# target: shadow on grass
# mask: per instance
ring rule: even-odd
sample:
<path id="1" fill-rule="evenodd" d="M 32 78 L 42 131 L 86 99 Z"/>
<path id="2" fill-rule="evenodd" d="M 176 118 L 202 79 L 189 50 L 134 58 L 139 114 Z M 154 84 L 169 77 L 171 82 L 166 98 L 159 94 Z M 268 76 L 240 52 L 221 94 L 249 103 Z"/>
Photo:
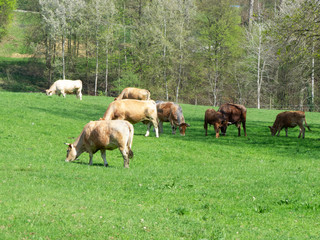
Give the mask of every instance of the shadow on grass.
<path id="1" fill-rule="evenodd" d="M 48 84 L 46 80 L 43 76 L 44 76 L 45 64 L 41 63 L 37 59 L 27 58 L 0 58 L 0 81 L 0 88 L 8 91 L 17 92 L 36 92 L 41 91 L 46 88 Z"/>
<path id="2" fill-rule="evenodd" d="M 220 136 L 219 138 L 215 138 L 215 133 L 213 127 L 208 128 L 208 136 L 205 136 L 205 131 L 203 127 L 203 121 L 198 120 L 191 121 L 191 126 L 187 131 L 185 137 L 176 138 L 177 141 L 199 142 L 205 144 L 214 144 L 220 151 L 231 146 L 236 146 L 237 148 L 250 149 L 254 148 L 258 151 L 263 150 L 272 153 L 290 157 L 296 154 L 306 154 L 306 156 L 314 157 L 320 154 L 320 150 L 319 145 L 320 141 L 318 133 L 319 131 L 320 125 L 314 124 L 311 131 L 306 130 L 305 135 L 305 139 L 298 138 L 299 132 L 299 128 L 297 127 L 288 129 L 288 137 L 284 136 L 286 131 L 282 130 L 279 137 L 271 135 L 269 128 L 270 122 L 263 121 L 247 122 L 247 137 L 244 136 L 243 130 L 241 127 L 241 135 L 239 138 L 237 128 L 233 125 L 228 127 L 226 136 Z"/>
<path id="3" fill-rule="evenodd" d="M 29 108 L 36 111 L 49 113 L 53 115 L 71 119 L 81 119 L 89 121 L 87 122 L 92 121 L 99 120 L 100 117 L 102 117 L 106 109 L 106 108 L 102 106 L 97 104 L 92 109 L 92 104 L 81 103 L 81 108 L 77 109 L 72 108 L 68 108 L 65 104 L 65 106 L 58 107 L 54 106 L 47 107 L 39 107 L 41 106 L 35 107 L 27 107 Z"/>

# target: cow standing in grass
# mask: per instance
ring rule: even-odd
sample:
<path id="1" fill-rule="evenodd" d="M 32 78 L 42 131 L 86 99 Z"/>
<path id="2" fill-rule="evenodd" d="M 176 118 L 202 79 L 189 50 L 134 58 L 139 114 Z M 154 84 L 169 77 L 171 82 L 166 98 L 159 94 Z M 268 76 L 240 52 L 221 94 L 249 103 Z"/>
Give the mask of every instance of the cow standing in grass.
<path id="1" fill-rule="evenodd" d="M 113 120 L 117 119 L 122 120 L 126 120 L 133 124 L 140 122 L 147 124 L 147 131 L 145 135 L 146 137 L 149 136 L 151 123 L 153 124 L 155 131 L 157 137 L 159 137 L 158 128 L 158 119 L 157 114 L 156 103 L 152 100 L 147 101 L 128 99 L 120 100 L 111 102 L 108 107 L 104 115 L 100 120 Z"/>
<path id="2" fill-rule="evenodd" d="M 69 94 L 76 93 L 77 97 L 81 100 L 82 100 L 82 92 L 81 94 L 82 88 L 82 81 L 80 80 L 57 80 L 52 84 L 50 88 L 46 90 L 46 95 L 50 96 L 54 94 L 56 94 L 60 96 L 62 93 L 63 97 L 66 97 L 66 94 Z"/>
<path id="3" fill-rule="evenodd" d="M 108 165 L 106 158 L 106 150 L 113 150 L 119 148 L 124 160 L 124 167 L 127 168 L 129 167 L 129 159 L 133 157 L 133 153 L 131 149 L 132 145 L 134 130 L 132 124 L 126 121 L 120 120 L 112 120 L 110 121 L 92 121 L 85 125 L 82 132 L 73 144 L 67 143 L 68 147 L 67 153 L 66 162 L 73 161 L 77 158 L 84 152 L 88 152 L 90 157 L 89 165 L 92 165 L 93 154 L 100 150 L 104 163 L 104 166 L 107 167 Z"/>
<path id="4" fill-rule="evenodd" d="M 205 113 L 204 123 L 205 135 L 206 137 L 207 135 L 208 124 L 213 125 L 216 133 L 216 138 L 219 138 L 219 134 L 220 128 L 224 125 L 222 124 L 227 124 L 227 122 L 222 113 L 220 112 L 218 112 L 213 109 L 207 109 Z"/>
<path id="5" fill-rule="evenodd" d="M 297 126 L 301 127 L 300 128 L 300 132 L 298 138 L 300 138 L 302 132 L 302 138 L 306 137 L 305 136 L 305 129 L 303 125 L 303 122 L 305 122 L 305 126 L 307 127 L 310 132 L 311 130 L 307 124 L 305 116 L 305 113 L 302 111 L 286 111 L 278 114 L 274 123 L 273 126 L 269 126 L 272 136 L 273 136 L 278 132 L 277 136 L 279 136 L 280 132 L 283 128 L 285 128 L 286 136 L 288 136 L 288 128 L 293 128 Z"/>
<path id="6" fill-rule="evenodd" d="M 163 130 L 163 122 L 170 122 L 172 130 L 172 134 L 174 134 L 178 126 L 179 128 L 180 134 L 181 136 L 185 136 L 186 128 L 191 126 L 189 124 L 185 123 L 185 120 L 183 115 L 181 106 L 178 104 L 171 102 L 169 102 L 157 101 L 157 111 L 159 122 L 159 129 L 162 134 Z"/>
<path id="7" fill-rule="evenodd" d="M 124 89 L 123 90 L 119 96 L 114 99 L 115 100 L 129 99 L 146 100 L 150 100 L 150 93 L 149 91 L 145 89 L 142 89 L 129 87 Z"/>
<path id="8" fill-rule="evenodd" d="M 246 131 L 246 115 L 247 111 L 245 107 L 243 105 L 237 104 L 226 103 L 226 104 L 221 105 L 218 111 L 222 113 L 224 118 L 227 120 L 221 127 L 221 135 L 226 135 L 226 132 L 228 125 L 235 124 L 238 129 L 238 136 L 241 136 L 241 122 L 243 127 L 244 133 L 244 135 L 247 136 Z"/>

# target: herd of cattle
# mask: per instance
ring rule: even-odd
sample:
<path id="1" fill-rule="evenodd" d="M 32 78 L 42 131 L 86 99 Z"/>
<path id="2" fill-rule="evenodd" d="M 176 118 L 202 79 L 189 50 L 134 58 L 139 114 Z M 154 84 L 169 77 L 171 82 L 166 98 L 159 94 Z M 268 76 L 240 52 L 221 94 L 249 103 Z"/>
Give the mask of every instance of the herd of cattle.
<path id="1" fill-rule="evenodd" d="M 118 97 L 112 101 L 101 119 L 97 121 L 91 121 L 85 125 L 81 133 L 73 144 L 65 143 L 68 145 L 66 161 L 73 161 L 79 157 L 83 152 L 88 152 L 90 159 L 89 164 L 92 165 L 93 154 L 100 150 L 104 162 L 104 166 L 108 166 L 105 150 L 114 150 L 118 147 L 123 157 L 125 169 L 129 167 L 129 159 L 133 158 L 132 145 L 134 131 L 133 124 L 140 122 L 147 124 L 147 131 L 145 137 L 149 136 L 151 123 L 155 131 L 156 137 L 159 137 L 159 130 L 163 133 L 163 122 L 170 122 L 173 135 L 178 127 L 181 134 L 184 137 L 187 128 L 191 126 L 186 123 L 183 115 L 181 106 L 173 102 L 155 101 L 151 100 L 149 91 L 144 89 L 132 88 L 125 88 Z M 219 133 L 221 130 L 221 135 L 225 135 L 228 125 L 235 124 L 238 129 L 238 136 L 241 136 L 241 123 L 246 137 L 246 116 L 247 110 L 243 105 L 237 104 L 227 103 L 220 106 L 219 110 L 210 109 L 206 110 L 204 120 L 205 137 L 207 134 L 208 124 L 213 126 L 216 134 L 216 138 L 219 138 Z M 301 127 L 299 136 L 305 137 L 305 129 L 302 122 L 305 122 L 306 127 L 310 130 L 309 126 L 307 125 L 304 112 L 300 111 L 287 111 L 278 114 L 273 126 L 269 126 L 272 136 L 276 134 L 279 136 L 281 130 L 284 128 L 287 136 L 288 129 L 297 126 Z M 56 94 L 65 96 L 70 93 L 76 93 L 78 98 L 82 100 L 82 80 L 57 80 L 45 93 L 48 95 Z"/>

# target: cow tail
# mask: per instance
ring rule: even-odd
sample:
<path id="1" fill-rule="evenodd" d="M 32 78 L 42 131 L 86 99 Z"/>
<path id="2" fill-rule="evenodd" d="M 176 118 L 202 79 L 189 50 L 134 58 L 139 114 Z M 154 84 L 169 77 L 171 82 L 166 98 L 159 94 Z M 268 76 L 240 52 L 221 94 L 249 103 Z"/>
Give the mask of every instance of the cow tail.
<path id="1" fill-rule="evenodd" d="M 134 133 L 134 129 L 132 125 L 133 124 L 128 123 L 129 131 L 129 135 L 127 143 L 128 148 L 129 152 L 128 155 L 129 159 L 133 158 L 134 155 L 132 150 L 131 150 L 133 138 Z"/>
<path id="2" fill-rule="evenodd" d="M 311 130 L 306 121 L 306 118 L 304 116 L 305 125 L 308 129 L 310 132 Z"/>

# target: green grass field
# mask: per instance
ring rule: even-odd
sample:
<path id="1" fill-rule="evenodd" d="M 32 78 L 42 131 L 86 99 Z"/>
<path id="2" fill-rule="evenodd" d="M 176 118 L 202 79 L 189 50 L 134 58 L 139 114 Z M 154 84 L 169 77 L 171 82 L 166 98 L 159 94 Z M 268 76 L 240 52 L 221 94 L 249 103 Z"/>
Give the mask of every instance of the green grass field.
<path id="1" fill-rule="evenodd" d="M 143 137 L 147 126 L 136 123 L 133 144 L 134 157 L 128 169 L 123 168 L 122 156 L 118 150 L 107 151 L 108 168 L 104 167 L 99 152 L 94 157 L 94 166 L 88 166 L 88 154 L 82 154 L 77 162 L 65 163 L 66 149 L 65 142 L 73 142 L 88 121 L 100 119 L 113 98 L 84 96 L 82 102 L 69 94 L 66 99 L 56 96 L 48 97 L 41 93 L 22 93 L 0 92 L 0 225 L 0 239 L 320 239 L 320 168 L 319 164 L 320 142 L 320 113 L 306 113 L 306 120 L 313 131 L 306 130 L 306 139 L 298 139 L 299 128 L 289 129 L 289 137 L 285 137 L 284 129 L 280 137 L 272 137 L 267 126 L 271 125 L 279 111 L 248 109 L 247 118 L 247 137 L 237 137 L 237 129 L 233 126 L 228 127 L 227 136 L 216 139 L 211 126 L 208 137 L 204 137 L 203 120 L 207 106 L 182 105 L 185 118 L 190 125 L 185 136 L 171 135 L 169 124 L 164 123 L 164 132 L 158 140 L 152 131 L 149 138 Z"/>

